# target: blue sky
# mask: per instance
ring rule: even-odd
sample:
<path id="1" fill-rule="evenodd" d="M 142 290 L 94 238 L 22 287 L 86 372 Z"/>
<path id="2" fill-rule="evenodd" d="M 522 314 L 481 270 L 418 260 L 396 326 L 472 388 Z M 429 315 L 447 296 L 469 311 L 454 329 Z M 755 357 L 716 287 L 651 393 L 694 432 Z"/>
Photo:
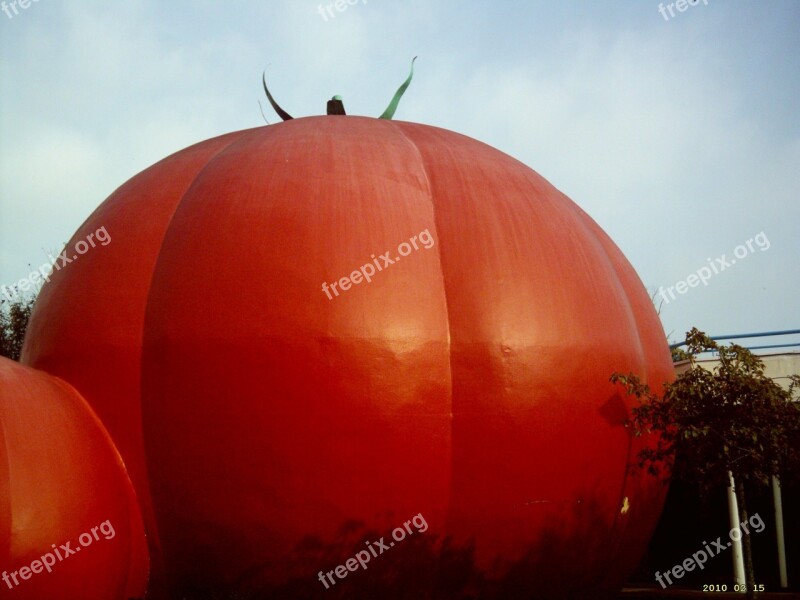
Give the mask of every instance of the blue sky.
<path id="1" fill-rule="evenodd" d="M 325 101 L 338 92 L 350 114 L 380 115 L 406 74 L 411 57 L 419 55 L 415 78 L 394 118 L 440 126 L 480 139 L 528 164 L 582 206 L 615 239 L 648 288 L 671 287 L 725 253 L 729 262 L 736 248 L 763 231 L 770 249 L 757 246 L 731 266 L 662 306 L 661 319 L 674 340 L 693 325 L 715 334 L 800 327 L 800 110 L 800 1 L 702 0 L 666 21 L 651 0 L 529 2 L 361 1 L 324 19 L 315 1 L 81 1 L 39 0 L 12 17 L 0 14 L 0 285 L 13 284 L 58 251 L 89 213 L 119 185 L 157 160 L 195 142 L 230 131 L 264 124 L 258 106 L 261 72 L 266 66 L 271 88 L 284 108 L 295 116 L 325 113 Z M 267 107 L 270 122 L 279 120 Z"/>

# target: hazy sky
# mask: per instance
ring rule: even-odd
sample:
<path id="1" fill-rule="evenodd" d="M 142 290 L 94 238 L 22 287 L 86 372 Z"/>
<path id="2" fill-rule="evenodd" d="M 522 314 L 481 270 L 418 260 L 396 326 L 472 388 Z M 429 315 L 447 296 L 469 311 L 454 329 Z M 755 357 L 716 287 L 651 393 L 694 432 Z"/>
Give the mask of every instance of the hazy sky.
<path id="1" fill-rule="evenodd" d="M 0 286 L 14 283 L 59 250 L 90 212 L 123 182 L 157 160 L 192 143 L 230 131 L 264 124 L 258 106 L 261 73 L 265 66 L 276 98 L 294 117 L 324 113 L 326 99 L 341 93 L 349 114 L 379 115 L 407 74 L 410 58 L 419 54 L 415 78 L 394 118 L 441 126 L 484 141 L 530 165 L 585 209 L 614 238 L 648 288 L 671 287 L 726 255 L 727 268 L 664 304 L 660 315 L 673 340 L 694 324 L 712 334 L 800 328 L 800 110 L 800 1 L 702 0 L 666 19 L 652 0 L 514 2 L 361 0 L 330 16 L 314 1 L 39 0 L 0 18 Z M 279 119 L 265 106 L 271 123 Z"/>

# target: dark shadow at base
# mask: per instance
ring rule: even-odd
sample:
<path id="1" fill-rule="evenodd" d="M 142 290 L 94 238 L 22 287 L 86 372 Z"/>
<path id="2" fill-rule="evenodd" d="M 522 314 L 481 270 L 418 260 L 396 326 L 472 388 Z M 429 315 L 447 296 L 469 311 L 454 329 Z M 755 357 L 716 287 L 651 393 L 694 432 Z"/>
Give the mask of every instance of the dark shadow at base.
<path id="1" fill-rule="evenodd" d="M 562 600 L 594 600 L 617 598 L 630 569 L 631 558 L 623 539 L 614 539 L 616 532 L 608 524 L 608 516 L 589 500 L 575 503 L 569 516 L 572 524 L 568 538 L 558 522 L 544 530 L 520 560 L 510 564 L 494 565 L 492 577 L 475 565 L 475 547 L 473 543 L 455 544 L 451 538 L 438 539 L 434 535 L 416 532 L 370 559 L 365 569 L 360 566 L 341 579 L 333 574 L 334 584 L 324 575 L 354 556 L 382 537 L 388 546 L 391 539 L 387 534 L 366 529 L 361 522 L 347 522 L 342 525 L 334 543 L 326 543 L 317 537 L 307 536 L 290 552 L 279 560 L 253 565 L 226 589 L 184 589 L 175 597 L 181 600 L 449 600 Z M 589 492 L 583 498 L 592 498 Z"/>

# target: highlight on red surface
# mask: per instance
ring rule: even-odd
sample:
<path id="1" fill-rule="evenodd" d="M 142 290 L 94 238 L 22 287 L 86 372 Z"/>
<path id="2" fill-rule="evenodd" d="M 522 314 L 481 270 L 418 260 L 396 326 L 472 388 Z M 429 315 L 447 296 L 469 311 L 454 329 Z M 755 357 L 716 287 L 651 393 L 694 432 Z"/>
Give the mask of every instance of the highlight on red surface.
<path id="1" fill-rule="evenodd" d="M 22 359 L 69 382 L 86 398 L 108 429 L 128 466 L 141 502 L 158 585 L 189 598 L 217 592 L 311 598 L 461 597 L 470 593 L 493 597 L 613 597 L 641 557 L 660 513 L 665 490 L 661 482 L 627 468 L 646 439 L 632 438 L 623 424 L 631 402 L 608 382 L 612 372 L 640 372 L 654 388 L 673 376 L 663 329 L 644 287 L 621 252 L 591 218 L 538 174 L 504 153 L 457 133 L 419 124 L 340 115 L 296 119 L 207 140 L 170 156 L 125 183 L 88 218 L 74 239 L 105 225 L 115 243 L 56 274 L 40 293 Z M 325 591 L 318 577 L 320 569 L 346 561 L 409 514 L 424 514 L 430 530 L 394 548 L 381 562 Z M 421 231 L 429 231 L 436 245 L 409 258 L 389 253 L 392 268 L 332 301 L 319 290 Z"/>
<path id="2" fill-rule="evenodd" d="M 143 526 L 133 487 L 120 457 L 107 433 L 90 408 L 74 389 L 59 379 L 0 357 L 0 541 L 0 598 L 23 600 L 124 600 L 143 597 L 147 586 L 148 558 Z"/>

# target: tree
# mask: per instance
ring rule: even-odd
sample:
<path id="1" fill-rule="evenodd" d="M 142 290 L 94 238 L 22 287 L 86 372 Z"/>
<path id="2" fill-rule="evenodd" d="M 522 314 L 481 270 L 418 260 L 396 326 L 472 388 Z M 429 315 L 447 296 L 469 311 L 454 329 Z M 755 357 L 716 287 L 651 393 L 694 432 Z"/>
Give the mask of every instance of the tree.
<path id="1" fill-rule="evenodd" d="M 681 362 L 681 361 L 690 359 L 692 357 L 689 353 L 678 347 L 673 347 L 675 348 L 671 348 L 671 354 L 673 363 Z"/>
<path id="2" fill-rule="evenodd" d="M 0 356 L 4 356 L 13 360 L 19 360 L 28 323 L 36 297 L 34 294 L 27 296 L 18 296 L 14 299 L 10 300 L 0 297 Z"/>
<path id="3" fill-rule="evenodd" d="M 800 451 L 793 443 L 800 430 L 800 405 L 792 400 L 794 390 L 800 387 L 800 376 L 793 375 L 788 389 L 782 388 L 765 374 L 763 361 L 748 350 L 735 344 L 719 345 L 694 327 L 686 336 L 687 356 L 690 361 L 689 368 L 657 394 L 635 374 L 614 373 L 610 381 L 621 384 L 640 402 L 633 410 L 628 425 L 637 436 L 654 434 L 658 436 L 654 445 L 644 449 L 638 455 L 639 466 L 654 474 L 667 470 L 675 477 L 698 483 L 705 490 L 729 485 L 729 473 L 733 473 L 741 523 L 748 519 L 746 491 L 749 486 L 769 483 L 770 477 L 779 475 L 785 478 L 798 473 Z M 744 534 L 742 541 L 748 597 L 753 597 L 754 578 L 750 537 Z M 696 355 L 712 350 L 718 353 L 719 364 L 711 371 L 696 364 Z"/>

